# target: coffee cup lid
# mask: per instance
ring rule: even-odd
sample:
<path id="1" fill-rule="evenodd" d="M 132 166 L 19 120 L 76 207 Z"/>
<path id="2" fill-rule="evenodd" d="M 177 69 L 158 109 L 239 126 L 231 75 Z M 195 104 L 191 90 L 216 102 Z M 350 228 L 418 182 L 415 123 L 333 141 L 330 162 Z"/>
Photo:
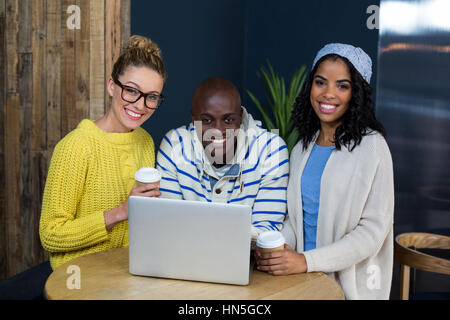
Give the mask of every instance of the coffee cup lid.
<path id="1" fill-rule="evenodd" d="M 144 167 L 140 169 L 135 173 L 135 180 L 140 182 L 143 183 L 149 183 L 156 182 L 160 180 L 161 180 L 161 175 L 157 169 L 150 167 Z"/>
<path id="2" fill-rule="evenodd" d="M 275 248 L 280 246 L 284 244 L 285 242 L 284 236 L 278 231 L 265 231 L 267 232 L 260 233 L 258 236 L 257 240 L 256 245 L 261 248 Z"/>

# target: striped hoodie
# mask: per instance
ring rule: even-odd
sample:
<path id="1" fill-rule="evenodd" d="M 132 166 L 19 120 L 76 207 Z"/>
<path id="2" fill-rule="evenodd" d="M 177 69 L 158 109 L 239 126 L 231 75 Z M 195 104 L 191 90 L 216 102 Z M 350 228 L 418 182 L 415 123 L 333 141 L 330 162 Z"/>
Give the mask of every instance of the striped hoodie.
<path id="1" fill-rule="evenodd" d="M 261 122 L 254 120 L 243 107 L 243 118 L 237 139 L 237 149 L 231 167 L 221 179 L 217 175 L 206 155 L 202 144 L 198 137 L 193 123 L 169 131 L 162 140 L 157 157 L 157 167 L 162 175 L 160 187 L 161 197 L 167 198 L 249 205 L 252 209 L 252 238 L 255 239 L 260 232 L 270 230 L 281 230 L 286 213 L 286 196 L 289 171 L 288 151 L 285 143 L 278 135 L 261 128 Z"/>

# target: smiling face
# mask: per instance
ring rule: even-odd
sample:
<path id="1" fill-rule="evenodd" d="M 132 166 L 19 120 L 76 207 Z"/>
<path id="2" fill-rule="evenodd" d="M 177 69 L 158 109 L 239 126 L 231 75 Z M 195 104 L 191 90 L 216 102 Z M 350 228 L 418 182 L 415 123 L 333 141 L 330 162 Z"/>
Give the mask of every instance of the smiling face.
<path id="1" fill-rule="evenodd" d="M 122 88 L 110 78 L 107 87 L 109 93 L 112 98 L 111 106 L 104 118 L 106 120 L 100 125 L 103 125 L 103 129 L 109 132 L 128 132 L 136 129 L 142 125 L 153 114 L 155 110 L 147 108 L 144 103 L 144 98 L 142 97 L 137 101 L 133 103 L 128 102 L 122 99 Z M 137 89 L 145 93 L 153 92 L 156 95 L 160 95 L 162 91 L 164 83 L 163 78 L 155 71 L 147 67 L 141 67 L 129 66 L 118 79 L 123 86 L 131 88 Z"/>
<path id="2" fill-rule="evenodd" d="M 197 134 L 202 144 L 209 159 L 214 166 L 220 167 L 232 160 L 236 149 L 237 137 L 242 118 L 242 110 L 238 91 L 226 87 L 221 89 L 204 87 L 198 87 L 194 94 L 192 111 L 191 112 L 192 118 L 196 127 Z"/>
<path id="3" fill-rule="evenodd" d="M 352 96 L 352 87 L 351 76 L 348 67 L 342 59 L 335 60 L 324 60 L 318 67 L 314 75 L 313 81 L 310 94 L 310 101 L 313 108 L 321 123 L 322 128 L 326 127 L 335 129 L 342 121 L 342 117 L 348 109 Z"/>

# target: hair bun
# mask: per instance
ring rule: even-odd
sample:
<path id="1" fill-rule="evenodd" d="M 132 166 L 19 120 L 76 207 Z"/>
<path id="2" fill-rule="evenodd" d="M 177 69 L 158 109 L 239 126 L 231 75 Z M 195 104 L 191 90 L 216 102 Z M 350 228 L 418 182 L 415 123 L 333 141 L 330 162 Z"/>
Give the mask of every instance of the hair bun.
<path id="1" fill-rule="evenodd" d="M 153 42 L 147 37 L 136 35 L 132 35 L 122 49 L 120 55 L 114 64 L 111 75 L 113 79 L 118 80 L 120 75 L 122 75 L 129 66 L 143 67 L 147 67 L 155 71 L 166 81 L 167 75 L 163 61 L 161 51 L 157 44 Z"/>
<path id="2" fill-rule="evenodd" d="M 141 50 L 147 54 L 151 55 L 156 56 L 161 59 L 161 51 L 157 44 L 151 41 L 151 39 L 142 36 L 136 35 L 132 35 L 134 36 L 131 36 L 125 48 L 126 51 L 135 50 Z"/>

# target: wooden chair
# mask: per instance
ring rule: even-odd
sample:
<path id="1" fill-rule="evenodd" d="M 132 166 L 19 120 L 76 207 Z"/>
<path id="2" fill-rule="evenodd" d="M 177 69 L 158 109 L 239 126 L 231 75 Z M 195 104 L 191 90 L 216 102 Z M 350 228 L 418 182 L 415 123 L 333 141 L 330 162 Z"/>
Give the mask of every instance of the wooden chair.
<path id="1" fill-rule="evenodd" d="M 410 268 L 431 272 L 450 275 L 450 260 L 436 257 L 420 252 L 416 251 L 416 249 L 450 249 L 450 237 L 446 236 L 426 233 L 404 233 L 396 236 L 394 245 L 395 251 L 395 260 L 400 263 L 400 300 L 409 300 L 410 274 Z"/>

